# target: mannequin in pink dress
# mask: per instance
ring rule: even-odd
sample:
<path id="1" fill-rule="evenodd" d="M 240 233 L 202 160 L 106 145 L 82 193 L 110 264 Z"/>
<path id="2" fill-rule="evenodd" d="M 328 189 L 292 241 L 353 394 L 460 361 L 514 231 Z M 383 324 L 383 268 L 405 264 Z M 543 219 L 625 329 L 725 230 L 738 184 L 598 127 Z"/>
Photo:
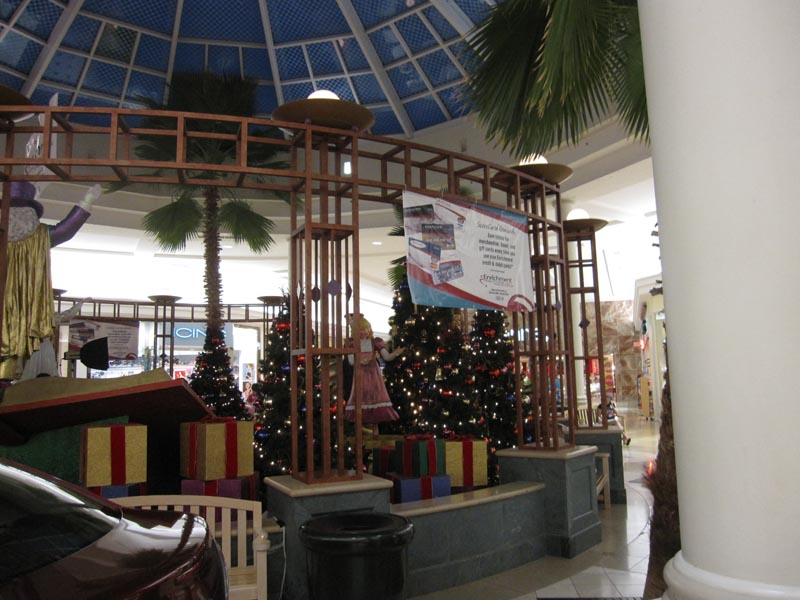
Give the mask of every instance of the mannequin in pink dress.
<path id="1" fill-rule="evenodd" d="M 356 356 L 362 371 L 361 382 L 361 401 L 362 423 L 371 425 L 373 437 L 378 437 L 378 424 L 381 422 L 397 420 L 399 416 L 392 406 L 382 375 L 378 361 L 378 355 L 386 361 L 390 361 L 403 353 L 404 348 L 398 348 L 394 352 L 390 352 L 386 349 L 386 345 L 381 338 L 374 337 L 371 325 L 363 316 L 359 314 L 359 338 L 357 355 L 349 354 L 348 359 L 351 365 L 355 364 Z M 355 389 L 353 388 L 345 409 L 344 418 L 351 422 L 355 422 Z M 347 315 L 348 322 L 352 329 L 354 323 L 354 315 Z"/>

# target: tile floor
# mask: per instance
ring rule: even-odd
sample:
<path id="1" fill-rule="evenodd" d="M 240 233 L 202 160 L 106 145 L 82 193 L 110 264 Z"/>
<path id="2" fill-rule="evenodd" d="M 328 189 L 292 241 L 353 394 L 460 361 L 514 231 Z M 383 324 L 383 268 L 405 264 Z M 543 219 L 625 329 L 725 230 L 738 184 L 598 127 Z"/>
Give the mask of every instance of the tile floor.
<path id="1" fill-rule="evenodd" d="M 550 598 L 640 598 L 643 591 L 649 555 L 649 520 L 653 499 L 642 483 L 642 475 L 650 461 L 656 457 L 659 424 L 638 417 L 638 409 L 622 407 L 620 411 L 625 417 L 625 427 L 632 439 L 631 445 L 623 448 L 625 476 L 627 493 L 627 505 L 612 505 L 607 511 L 600 506 L 599 511 L 603 529 L 603 539 L 600 544 L 572 559 L 547 557 L 502 573 L 461 586 L 417 597 L 413 600 L 542 600 Z"/>

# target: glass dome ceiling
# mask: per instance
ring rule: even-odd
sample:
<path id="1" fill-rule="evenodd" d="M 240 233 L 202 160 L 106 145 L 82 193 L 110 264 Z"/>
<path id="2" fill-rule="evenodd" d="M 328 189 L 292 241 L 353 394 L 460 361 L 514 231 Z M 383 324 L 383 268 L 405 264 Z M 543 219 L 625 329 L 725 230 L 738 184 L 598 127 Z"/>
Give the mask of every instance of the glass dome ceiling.
<path id="1" fill-rule="evenodd" d="M 376 117 L 373 134 L 413 136 L 415 132 L 463 116 L 469 110 L 461 91 L 470 54 L 464 37 L 486 17 L 494 0 L 1 0 L 0 5 L 0 84 L 21 92 L 43 106 L 56 91 L 60 105 L 138 107 L 137 99 L 145 96 L 162 103 L 172 73 L 208 71 L 243 75 L 257 80 L 256 115 L 267 117 L 280 104 L 304 98 L 317 89 L 331 90 L 341 98 L 365 105 Z"/>

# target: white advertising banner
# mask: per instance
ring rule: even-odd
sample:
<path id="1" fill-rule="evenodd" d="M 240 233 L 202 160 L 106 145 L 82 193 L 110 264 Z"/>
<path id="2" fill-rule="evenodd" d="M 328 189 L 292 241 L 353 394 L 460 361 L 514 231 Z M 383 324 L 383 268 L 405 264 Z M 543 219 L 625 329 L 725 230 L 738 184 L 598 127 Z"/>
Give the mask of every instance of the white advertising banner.
<path id="1" fill-rule="evenodd" d="M 121 320 L 109 321 L 76 319 L 69 322 L 69 330 L 70 334 L 69 351 L 79 351 L 87 342 L 105 337 L 108 338 L 108 344 L 109 360 L 132 360 L 137 358 L 139 322 L 135 320 Z"/>
<path id="2" fill-rule="evenodd" d="M 421 305 L 463 308 L 496 309 L 512 311 L 533 311 L 534 298 L 527 228 L 527 219 L 525 215 L 480 203 L 429 197 L 421 194 L 405 191 L 403 195 L 404 226 L 407 243 L 407 272 L 413 302 Z"/>

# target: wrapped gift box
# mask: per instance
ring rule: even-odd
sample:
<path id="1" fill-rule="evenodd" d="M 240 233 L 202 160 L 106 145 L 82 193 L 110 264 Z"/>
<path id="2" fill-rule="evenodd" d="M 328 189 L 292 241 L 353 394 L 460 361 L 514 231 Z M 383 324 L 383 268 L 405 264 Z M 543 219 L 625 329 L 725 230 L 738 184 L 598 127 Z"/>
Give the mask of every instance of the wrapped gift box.
<path id="1" fill-rule="evenodd" d="M 480 439 L 463 439 L 455 441 L 445 441 L 446 457 L 446 472 L 451 478 L 452 486 L 457 487 L 488 485 L 488 446 L 486 440 Z"/>
<path id="2" fill-rule="evenodd" d="M 381 477 L 386 477 L 388 472 L 392 471 L 395 451 L 395 447 L 384 447 L 382 448 L 372 450 L 372 474 Z"/>
<path id="3" fill-rule="evenodd" d="M 394 484 L 392 491 L 391 503 L 398 503 L 408 502 L 450 495 L 451 485 L 449 475 L 438 475 L 418 477 L 410 477 L 395 473 L 390 473 L 390 477 Z"/>
<path id="4" fill-rule="evenodd" d="M 247 476 L 254 473 L 253 437 L 253 421 L 235 421 L 231 419 L 211 419 L 207 421 L 180 423 L 180 475 L 185 478 L 207 481 Z"/>
<path id="5" fill-rule="evenodd" d="M 81 483 L 87 487 L 97 487 L 147 482 L 147 426 L 138 424 L 124 424 L 107 426 L 85 427 L 82 432 L 81 455 Z"/>
<path id="6" fill-rule="evenodd" d="M 181 482 L 181 494 L 188 495 L 200 495 L 224 497 L 240 499 L 256 499 L 256 490 L 255 475 L 251 475 L 245 477 L 222 479 L 207 481 L 192 479 L 183 479 Z"/>
<path id="7" fill-rule="evenodd" d="M 443 440 L 436 439 L 430 435 L 416 435 L 414 436 L 407 436 L 404 440 L 396 442 L 395 461 L 395 470 L 406 476 L 423 476 L 444 474 L 446 465 L 445 458 L 445 445 Z"/>
<path id="8" fill-rule="evenodd" d="M 89 490 L 107 499 L 121 498 L 125 497 L 145 495 L 147 492 L 147 486 L 143 483 L 136 483 L 138 484 L 120 485 L 97 486 L 89 488 Z"/>

